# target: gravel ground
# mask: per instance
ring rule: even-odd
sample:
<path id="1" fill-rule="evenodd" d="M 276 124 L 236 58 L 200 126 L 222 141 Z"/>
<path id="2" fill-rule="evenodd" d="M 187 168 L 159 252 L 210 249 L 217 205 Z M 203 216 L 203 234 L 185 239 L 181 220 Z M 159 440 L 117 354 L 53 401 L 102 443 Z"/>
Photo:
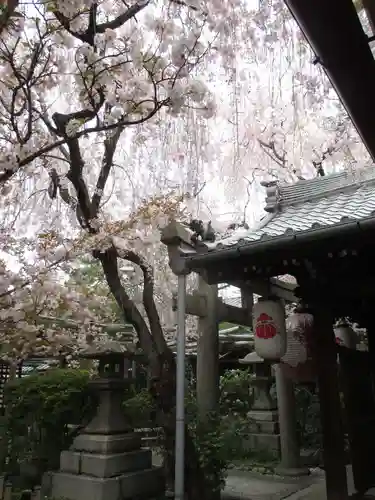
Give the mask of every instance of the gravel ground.
<path id="1" fill-rule="evenodd" d="M 246 471 L 231 471 L 227 479 L 226 487 L 222 495 L 222 500 L 282 500 L 297 492 L 308 487 L 313 483 L 322 482 L 323 478 L 322 474 L 314 474 L 296 479 L 292 478 L 282 478 L 275 476 L 266 476 Z"/>

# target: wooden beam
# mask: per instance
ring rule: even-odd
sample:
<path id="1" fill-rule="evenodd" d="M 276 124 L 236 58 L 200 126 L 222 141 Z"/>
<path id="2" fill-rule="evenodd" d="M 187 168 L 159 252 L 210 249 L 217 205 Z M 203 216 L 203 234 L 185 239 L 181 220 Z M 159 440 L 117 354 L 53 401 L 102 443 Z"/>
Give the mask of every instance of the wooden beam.
<path id="1" fill-rule="evenodd" d="M 223 321 L 243 326 L 252 327 L 252 320 L 251 311 L 227 304 L 224 303 L 221 298 L 218 298 L 217 311 L 219 323 Z M 195 292 L 191 294 L 187 294 L 186 301 L 186 314 L 197 316 L 201 318 L 205 317 L 207 313 L 207 299 L 204 293 Z M 173 308 L 176 309 L 176 297 L 173 298 Z"/>
<path id="2" fill-rule="evenodd" d="M 360 135 L 371 156 L 375 160 L 375 114 L 369 111 L 375 109 L 375 97 L 374 93 L 375 81 L 375 70 L 374 59 L 359 19 L 355 10 L 352 0 L 283 0 L 296 20 L 317 57 L 317 62 L 321 64 Z"/>
<path id="3" fill-rule="evenodd" d="M 286 301 L 287 302 L 297 302 L 298 298 L 295 293 L 296 287 L 297 289 L 297 284 L 285 282 L 277 278 L 271 278 L 267 280 L 251 280 L 248 285 L 256 295 L 264 296 L 271 295 L 277 297 Z M 233 287 L 234 286 L 241 288 L 244 286 L 244 282 L 235 281 L 230 283 Z"/>
<path id="4" fill-rule="evenodd" d="M 241 286 L 241 303 L 242 309 L 243 309 L 247 310 L 249 314 L 251 314 L 253 309 L 254 299 L 253 291 L 251 287 L 247 286 L 243 286 L 242 288 Z"/>
<path id="5" fill-rule="evenodd" d="M 373 1 L 374 0 L 362 0 L 362 5 L 366 13 L 373 35 L 375 35 L 375 5 Z"/>
<path id="6" fill-rule="evenodd" d="M 226 304 L 219 298 L 218 311 L 218 316 L 220 322 L 224 321 L 235 324 L 243 326 L 252 327 L 252 316 L 251 311 L 234 306 Z"/>

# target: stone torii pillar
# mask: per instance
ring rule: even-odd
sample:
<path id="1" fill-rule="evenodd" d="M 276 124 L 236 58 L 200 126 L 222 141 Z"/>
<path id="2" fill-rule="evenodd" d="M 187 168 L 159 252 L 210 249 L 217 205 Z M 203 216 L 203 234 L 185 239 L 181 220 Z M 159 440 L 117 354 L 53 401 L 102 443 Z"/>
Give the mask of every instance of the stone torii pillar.
<path id="1" fill-rule="evenodd" d="M 218 326 L 220 322 L 224 321 L 252 328 L 252 314 L 253 294 L 250 286 L 241 289 L 242 301 L 242 308 L 225 304 L 218 296 L 217 286 L 208 285 L 200 276 L 198 290 L 186 296 L 186 314 L 198 316 L 199 322 L 198 356 L 197 361 L 197 383 L 198 411 L 203 418 L 207 413 L 216 409 L 219 401 L 219 343 Z M 299 450 L 295 431 L 292 427 L 292 423 L 279 421 L 284 451 L 280 467 L 285 473 L 288 469 L 289 475 L 298 475 L 306 473 L 306 469 L 299 466 Z M 187 251 L 191 250 L 190 238 L 187 230 L 177 223 L 172 223 L 163 231 L 162 240 L 169 248 L 171 268 L 181 262 L 181 255 L 176 251 L 177 245 L 180 252 L 184 247 Z M 277 374 L 278 382 L 278 396 L 281 400 L 280 420 L 287 420 L 295 415 L 295 402 L 291 393 L 292 388 L 286 379 Z M 264 288 L 264 295 L 270 294 L 269 285 Z M 288 444 L 291 449 L 286 451 Z M 173 254 L 172 248 L 176 249 Z"/>
<path id="2" fill-rule="evenodd" d="M 251 310 L 232 306 L 224 303 L 218 296 L 218 290 L 217 285 L 208 285 L 203 278 L 199 277 L 199 289 L 186 297 L 186 314 L 197 316 L 199 333 L 198 342 L 197 365 L 197 389 L 198 409 L 200 416 L 204 418 L 209 412 L 217 410 L 219 401 L 219 337 L 218 326 L 220 322 L 224 321 L 245 326 L 252 326 Z M 191 251 L 192 247 L 189 231 L 178 223 L 172 221 L 162 232 L 162 242 L 167 245 L 169 253 L 171 267 L 174 273 L 178 274 L 179 269 L 183 262 L 181 255 L 182 250 Z M 250 295 L 247 291 L 243 300 L 250 304 Z M 176 300 L 173 305 L 176 307 Z"/>
<path id="3" fill-rule="evenodd" d="M 280 435 L 281 455 L 281 462 L 275 471 L 281 475 L 290 476 L 300 476 L 309 474 L 309 468 L 301 466 L 300 449 L 298 440 L 297 429 L 296 402 L 293 382 L 287 378 L 280 364 L 275 364 L 274 368 L 276 383 L 277 403 L 278 407 Z"/>
<path id="4" fill-rule="evenodd" d="M 243 291 L 243 302 L 246 302 L 248 309 L 241 308 L 225 304 L 218 296 L 218 289 L 217 285 L 208 285 L 200 275 L 199 277 L 199 285 L 197 290 L 192 293 L 187 295 L 186 302 L 186 314 L 192 315 L 198 317 L 198 336 L 197 359 L 197 400 L 199 413 L 202 418 L 209 413 L 217 410 L 219 401 L 219 323 L 223 321 L 250 327 L 252 326 L 251 311 L 248 305 L 252 304 L 252 294 L 247 290 Z"/>
<path id="5" fill-rule="evenodd" d="M 205 295 L 206 301 L 206 314 L 199 317 L 198 322 L 197 364 L 196 373 L 196 381 L 197 403 L 200 418 L 204 418 L 211 412 L 218 411 L 219 399 L 219 333 L 218 335 L 219 326 L 217 310 L 218 300 L 218 289 L 217 285 L 208 285 L 199 275 L 199 292 Z"/>

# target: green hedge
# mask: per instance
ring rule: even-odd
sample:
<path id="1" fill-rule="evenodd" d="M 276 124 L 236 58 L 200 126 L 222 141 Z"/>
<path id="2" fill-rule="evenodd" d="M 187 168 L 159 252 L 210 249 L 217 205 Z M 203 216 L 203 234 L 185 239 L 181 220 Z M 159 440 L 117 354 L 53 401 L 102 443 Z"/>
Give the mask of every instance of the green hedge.
<path id="1" fill-rule="evenodd" d="M 97 403 L 88 386 L 89 376 L 88 371 L 73 369 L 52 369 L 44 374 L 37 373 L 24 378 L 15 380 L 5 386 L 4 402 L 6 407 L 5 415 L 1 421 L 0 433 L 1 445 L 0 465 L 1 471 L 11 476 L 22 476 L 26 480 L 21 486 L 29 487 L 39 480 L 45 470 L 58 470 L 60 452 L 70 446 L 79 429 L 75 425 L 84 426 L 93 417 Z M 130 424 L 136 428 L 153 426 L 155 409 L 150 393 L 145 389 L 137 392 L 136 388 L 129 388 L 124 394 L 124 411 Z"/>
<path id="2" fill-rule="evenodd" d="M 43 374 L 37 374 L 14 381 L 6 385 L 5 392 L 6 413 L 1 422 L 0 433 L 1 445 L 1 471 L 11 476 L 22 477 L 21 487 L 31 487 L 39 482 L 44 471 L 58 469 L 60 452 L 70 446 L 77 432 L 71 428 L 70 424 L 85 425 L 93 416 L 96 406 L 96 402 L 88 387 L 89 375 L 87 371 L 72 369 L 53 369 Z M 249 452 L 243 446 L 249 432 L 249 419 L 247 415 L 252 403 L 252 376 L 247 370 L 235 370 L 225 374 L 221 379 L 220 387 L 221 391 L 219 414 L 213 416 L 204 422 L 199 422 L 197 416 L 194 383 L 188 389 L 186 403 L 186 416 L 189 427 L 196 444 L 205 473 L 212 483 L 214 488 L 222 485 L 225 470 L 231 462 L 237 459 L 245 459 Z M 138 390 L 130 387 L 124 394 L 123 410 L 130 424 L 136 428 L 153 427 L 155 422 L 155 405 L 147 389 Z M 297 392 L 301 445 L 317 446 L 316 439 L 319 435 L 317 399 L 310 391 L 299 388 Z"/>
<path id="3" fill-rule="evenodd" d="M 29 475 L 38 479 L 45 470 L 52 470 L 58 468 L 60 451 L 69 447 L 77 431 L 71 428 L 70 424 L 84 424 L 92 417 L 95 407 L 95 402 L 88 388 L 89 375 L 87 371 L 64 369 L 54 369 L 43 374 L 37 374 L 10 382 L 5 387 L 4 401 L 6 409 L 2 422 L 1 431 L 2 471 L 12 475 Z"/>

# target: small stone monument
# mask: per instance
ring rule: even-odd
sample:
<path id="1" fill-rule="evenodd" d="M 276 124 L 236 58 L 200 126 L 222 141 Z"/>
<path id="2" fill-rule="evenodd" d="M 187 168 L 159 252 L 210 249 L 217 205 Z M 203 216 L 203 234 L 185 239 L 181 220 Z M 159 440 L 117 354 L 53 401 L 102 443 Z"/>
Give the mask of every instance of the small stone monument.
<path id="1" fill-rule="evenodd" d="M 141 438 L 130 427 L 121 408 L 124 391 L 127 384 L 131 383 L 131 379 L 125 378 L 124 368 L 126 360 L 134 358 L 135 350 L 133 346 L 126 346 L 118 342 L 108 342 L 98 346 L 91 346 L 81 354 L 83 358 L 99 360 L 98 376 L 89 383 L 98 393 L 99 403 L 96 415 L 79 436 L 76 437 L 70 449 L 61 453 L 59 472 L 49 472 L 43 483 L 43 494 L 51 498 L 63 498 L 67 500 L 90 500 L 155 499 L 164 493 L 164 481 L 162 469 L 152 467 L 151 449 L 141 449 Z"/>
<path id="2" fill-rule="evenodd" d="M 251 352 L 238 362 L 251 366 L 254 376 L 254 380 L 252 384 L 254 393 L 254 399 L 252 409 L 248 414 L 249 420 L 249 426 L 251 430 L 247 445 L 250 450 L 262 451 L 276 458 L 280 458 L 280 440 L 277 403 L 276 398 L 272 397 L 270 391 L 274 381 L 271 370 L 271 364 L 258 356 L 257 352 Z"/>

